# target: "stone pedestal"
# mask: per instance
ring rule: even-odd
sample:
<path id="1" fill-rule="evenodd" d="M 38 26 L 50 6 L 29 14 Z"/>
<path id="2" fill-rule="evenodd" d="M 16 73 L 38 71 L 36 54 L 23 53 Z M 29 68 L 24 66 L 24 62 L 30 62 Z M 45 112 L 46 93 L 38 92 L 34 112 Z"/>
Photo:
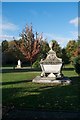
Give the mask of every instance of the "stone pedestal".
<path id="1" fill-rule="evenodd" d="M 63 77 L 65 78 L 57 79 L 52 78 L 54 77 L 44 77 L 38 76 L 34 78 L 32 82 L 37 83 L 52 83 L 56 84 L 69 85 L 71 82 L 71 80 L 67 78 Z"/>
<path id="2" fill-rule="evenodd" d="M 21 68 L 21 65 L 17 65 L 17 68 Z"/>
<path id="3" fill-rule="evenodd" d="M 51 72 L 48 76 L 48 78 L 53 78 L 55 81 L 56 77 L 53 73 L 52 74 Z"/>

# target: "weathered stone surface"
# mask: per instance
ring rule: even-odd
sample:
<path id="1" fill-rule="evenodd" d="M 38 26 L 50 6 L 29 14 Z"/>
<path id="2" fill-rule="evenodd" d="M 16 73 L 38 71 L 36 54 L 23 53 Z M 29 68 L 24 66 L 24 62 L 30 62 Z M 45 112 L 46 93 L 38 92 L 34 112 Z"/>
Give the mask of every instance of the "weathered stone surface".
<path id="1" fill-rule="evenodd" d="M 69 78 L 62 77 L 61 71 L 62 65 L 62 59 L 57 57 L 55 51 L 52 50 L 53 43 L 51 41 L 49 45 L 49 46 L 51 50 L 49 51 L 47 56 L 45 60 L 41 60 L 40 63 L 40 64 L 42 71 L 41 76 L 36 76 L 38 77 L 34 78 L 32 82 L 39 83 L 49 83 L 62 84 L 67 85 L 71 83 L 71 80 L 67 79 Z"/>
<path id="2" fill-rule="evenodd" d="M 52 78 L 54 77 L 44 77 L 36 76 L 38 77 L 34 78 L 32 82 L 39 83 L 52 83 L 59 84 L 63 84 L 67 85 L 71 83 L 71 80 L 67 78 L 57 79 Z"/>
<path id="3" fill-rule="evenodd" d="M 17 68 L 21 68 L 21 61 L 19 59 L 18 62 Z"/>
<path id="4" fill-rule="evenodd" d="M 52 50 L 52 44 L 53 44 L 51 41 L 49 45 L 51 50 L 48 52 L 46 59 L 42 60 L 41 58 L 40 64 L 42 71 L 41 76 L 43 76 L 44 78 L 45 74 L 45 73 L 49 73 L 51 75 L 48 75 L 52 77 L 51 74 L 52 72 L 53 74 L 53 78 L 54 76 L 57 77 L 58 77 L 58 75 L 60 76 L 61 69 L 62 65 L 62 59 L 57 57 L 55 51 Z M 58 74 L 57 75 L 55 76 L 54 73 Z"/>

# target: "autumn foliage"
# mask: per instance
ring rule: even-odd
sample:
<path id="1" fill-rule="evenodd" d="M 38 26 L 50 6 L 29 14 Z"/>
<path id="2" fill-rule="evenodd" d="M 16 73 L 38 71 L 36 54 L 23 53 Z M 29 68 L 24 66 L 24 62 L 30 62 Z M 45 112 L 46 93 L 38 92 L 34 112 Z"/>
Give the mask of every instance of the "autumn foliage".
<path id="1" fill-rule="evenodd" d="M 42 41 L 42 34 L 36 33 L 38 32 L 34 33 L 33 30 L 33 29 L 32 25 L 28 26 L 27 24 L 25 28 L 20 35 L 21 38 L 18 40 L 15 39 L 10 41 L 4 40 L 2 43 L 2 60 L 3 64 L 17 64 L 18 59 L 20 59 L 25 65 L 25 63 L 29 63 L 29 66 L 31 62 L 31 67 L 33 63 L 34 65 L 38 63 L 39 63 L 39 61 L 43 58 L 44 60 L 49 50 L 49 45 L 47 41 L 43 39 Z M 73 63 L 73 59 L 77 56 L 79 55 L 80 56 L 80 36 L 78 40 L 69 40 L 69 41 L 66 46 L 66 47 L 62 49 L 56 40 L 52 40 L 54 44 L 54 48 L 53 48 L 57 55 L 57 56 L 62 58 L 64 64 Z M 80 57 L 78 58 L 80 59 Z"/>
<path id="2" fill-rule="evenodd" d="M 40 45 L 41 43 L 42 36 L 41 34 L 38 38 L 37 36 L 35 40 L 34 35 L 32 30 L 32 26 L 28 27 L 28 25 L 22 33 L 21 32 L 21 37 L 20 41 L 16 41 L 15 39 L 15 45 L 20 51 L 20 53 L 21 51 L 27 61 L 30 61 L 31 65 L 32 63 L 36 58 L 41 49 Z"/>

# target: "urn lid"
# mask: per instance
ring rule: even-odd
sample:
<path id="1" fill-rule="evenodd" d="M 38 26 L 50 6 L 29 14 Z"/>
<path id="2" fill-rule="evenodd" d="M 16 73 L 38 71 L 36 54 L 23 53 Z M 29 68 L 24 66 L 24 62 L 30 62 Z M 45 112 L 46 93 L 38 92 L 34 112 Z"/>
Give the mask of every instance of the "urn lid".
<path id="1" fill-rule="evenodd" d="M 62 63 L 62 59 L 57 57 L 56 54 L 55 50 L 54 52 L 53 49 L 53 44 L 52 40 L 49 44 L 50 50 L 47 55 L 46 59 L 40 61 L 40 64 L 57 64 Z"/>

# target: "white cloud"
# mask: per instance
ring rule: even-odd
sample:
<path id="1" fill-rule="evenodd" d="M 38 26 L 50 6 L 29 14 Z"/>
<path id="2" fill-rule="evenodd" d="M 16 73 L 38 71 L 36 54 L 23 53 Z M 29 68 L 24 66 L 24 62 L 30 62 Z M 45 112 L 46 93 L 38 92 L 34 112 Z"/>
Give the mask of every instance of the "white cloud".
<path id="1" fill-rule="evenodd" d="M 78 38 L 78 31 L 72 31 L 70 33 L 75 37 L 73 38 Z"/>
<path id="2" fill-rule="evenodd" d="M 48 33 L 43 33 L 45 39 L 46 38 L 47 38 L 49 43 L 51 39 L 52 40 L 55 40 L 59 43 L 61 47 L 65 47 L 69 41 L 70 40 L 78 39 L 75 37 L 75 39 L 73 35 L 72 39 L 70 36 L 70 38 L 57 35 Z"/>
<path id="3" fill-rule="evenodd" d="M 13 36 L 8 34 L 8 33 L 16 31 L 20 28 L 19 27 L 13 23 L 6 21 L 8 20 L 4 18 L 2 23 L 1 21 L 0 24 L 0 41 L 7 40 L 13 40 Z M 7 33 L 7 34 L 6 35 L 6 33 Z M 16 38 L 17 38 L 17 37 L 16 36 Z"/>
<path id="4" fill-rule="evenodd" d="M 13 23 L 9 21 L 8 20 L 6 17 L 0 16 L 0 30 L 4 31 L 8 31 L 6 30 L 10 31 L 14 31 L 19 29 L 18 25 L 16 25 Z"/>
<path id="5" fill-rule="evenodd" d="M 8 22 L 2 22 L 4 23 L 0 24 L 0 29 L 5 30 L 7 30 L 14 31 L 19 29 L 18 26 L 12 23 Z"/>
<path id="6" fill-rule="evenodd" d="M 69 23 L 74 25 L 76 28 L 79 24 L 80 26 L 80 17 L 77 17 L 69 21 Z"/>
<path id="7" fill-rule="evenodd" d="M 13 36 L 5 35 L 0 35 L 0 39 L 3 40 L 12 40 L 13 38 Z"/>
<path id="8" fill-rule="evenodd" d="M 11 41 L 9 40 L 14 40 L 14 38 L 17 40 L 19 40 L 21 38 L 16 36 L 16 37 L 12 37 L 14 36 L 3 34 L 5 35 L 0 35 L 0 41 L 6 40 Z"/>

